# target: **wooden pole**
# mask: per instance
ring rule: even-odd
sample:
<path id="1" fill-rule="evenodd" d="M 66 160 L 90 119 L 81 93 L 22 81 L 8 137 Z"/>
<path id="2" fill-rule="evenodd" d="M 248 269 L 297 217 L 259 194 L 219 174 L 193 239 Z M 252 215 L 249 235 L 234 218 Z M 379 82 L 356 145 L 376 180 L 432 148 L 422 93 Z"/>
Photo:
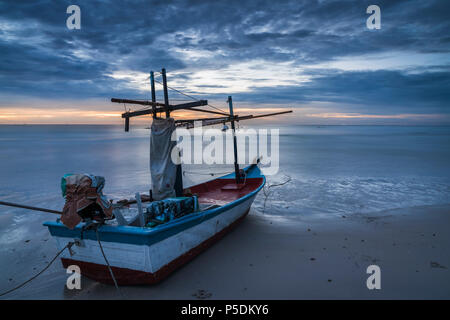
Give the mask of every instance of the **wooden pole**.
<path id="1" fill-rule="evenodd" d="M 156 94 L 154 76 L 154 72 L 152 71 L 151 70 L 150 75 L 151 91 L 151 95 L 152 103 L 157 103 L 156 102 Z M 154 104 L 152 106 L 152 116 L 153 120 L 155 120 L 157 115 L 156 110 L 156 105 Z M 150 187 L 149 194 L 151 198 L 152 190 Z"/>
<path id="2" fill-rule="evenodd" d="M 149 105 L 153 105 L 161 107 L 165 107 L 165 104 L 156 102 L 154 103 L 149 101 L 143 100 L 135 100 L 125 99 L 111 98 L 111 102 L 124 104 L 122 103 L 130 104 Z"/>
<path id="3" fill-rule="evenodd" d="M 164 97 L 166 112 L 166 118 L 169 118 L 170 116 L 169 104 L 168 91 L 167 84 L 166 71 L 164 67 L 162 70 L 163 85 L 164 93 Z"/>
<path id="4" fill-rule="evenodd" d="M 150 73 L 151 91 L 151 95 L 152 103 L 157 103 L 156 102 L 156 95 L 155 88 L 154 73 L 152 70 Z M 153 119 L 156 118 L 156 105 L 154 104 L 152 106 Z"/>
<path id="5" fill-rule="evenodd" d="M 175 192 L 177 197 L 182 197 L 183 195 L 183 186 L 182 171 L 182 167 L 181 163 L 176 165 L 176 178 L 174 186 Z"/>
<path id="6" fill-rule="evenodd" d="M 237 151 L 237 140 L 235 132 L 235 125 L 233 109 L 232 98 L 230 95 L 228 98 L 231 126 L 233 138 L 234 154 L 234 162 L 235 172 L 236 184 L 239 184 L 241 181 L 239 170 L 238 158 Z"/>
<path id="7" fill-rule="evenodd" d="M 129 129 L 130 119 L 131 118 L 127 117 L 125 119 L 125 132 L 129 132 Z"/>

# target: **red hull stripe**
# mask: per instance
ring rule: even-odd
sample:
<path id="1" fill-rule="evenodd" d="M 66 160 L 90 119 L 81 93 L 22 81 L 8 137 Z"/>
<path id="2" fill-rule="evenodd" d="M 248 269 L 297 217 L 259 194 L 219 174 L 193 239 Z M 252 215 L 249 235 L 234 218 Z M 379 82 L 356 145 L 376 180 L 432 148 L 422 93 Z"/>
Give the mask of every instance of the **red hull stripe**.
<path id="1" fill-rule="evenodd" d="M 248 213 L 248 211 L 239 218 L 216 234 L 172 261 L 154 273 L 147 272 L 112 266 L 112 270 L 119 285 L 129 285 L 152 284 L 160 282 L 178 268 L 191 260 L 203 251 L 219 240 L 241 222 L 242 222 Z M 102 283 L 113 284 L 113 281 L 106 265 L 98 264 L 70 259 L 64 258 L 60 258 L 65 269 L 66 268 L 71 265 L 77 265 L 80 267 L 82 275 L 94 280 Z"/>

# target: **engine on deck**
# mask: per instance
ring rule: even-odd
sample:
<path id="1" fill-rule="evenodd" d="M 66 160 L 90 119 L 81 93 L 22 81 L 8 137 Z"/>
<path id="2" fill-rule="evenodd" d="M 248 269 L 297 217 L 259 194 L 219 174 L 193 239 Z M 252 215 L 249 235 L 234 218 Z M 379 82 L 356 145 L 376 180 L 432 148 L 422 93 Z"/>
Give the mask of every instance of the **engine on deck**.
<path id="1" fill-rule="evenodd" d="M 79 223 L 90 219 L 93 220 L 101 221 L 112 218 L 112 205 L 103 194 L 102 191 L 106 180 L 100 176 L 95 176 L 87 174 L 67 174 L 62 177 L 61 184 L 62 194 L 66 201 L 63 210 L 61 217 L 61 222 L 69 228 L 72 229 Z"/>

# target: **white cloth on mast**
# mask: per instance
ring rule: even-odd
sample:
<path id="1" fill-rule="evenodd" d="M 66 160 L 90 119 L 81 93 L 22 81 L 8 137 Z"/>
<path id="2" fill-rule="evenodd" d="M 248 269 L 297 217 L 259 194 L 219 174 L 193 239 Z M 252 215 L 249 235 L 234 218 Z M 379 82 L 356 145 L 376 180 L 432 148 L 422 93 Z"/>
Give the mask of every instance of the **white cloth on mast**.
<path id="1" fill-rule="evenodd" d="M 151 128 L 150 147 L 150 167 L 152 183 L 152 192 L 154 200 L 159 200 L 176 196 L 174 188 L 176 177 L 176 164 L 172 161 L 171 156 L 172 149 L 176 146 L 176 141 L 171 141 L 172 134 L 175 130 L 175 122 L 173 118 L 167 119 L 153 119 Z"/>

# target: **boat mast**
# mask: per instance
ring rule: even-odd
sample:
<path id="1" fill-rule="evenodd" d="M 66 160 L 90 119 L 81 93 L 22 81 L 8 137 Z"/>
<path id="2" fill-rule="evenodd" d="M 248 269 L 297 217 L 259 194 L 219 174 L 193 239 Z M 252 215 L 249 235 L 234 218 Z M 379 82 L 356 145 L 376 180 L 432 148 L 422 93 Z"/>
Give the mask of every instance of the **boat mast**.
<path id="1" fill-rule="evenodd" d="M 164 107 L 166 115 L 166 119 L 170 119 L 170 109 L 168 91 L 166 72 L 166 68 L 162 68 L 162 78 L 163 82 L 164 102 L 165 107 Z M 183 191 L 182 170 L 181 163 L 176 165 L 176 177 L 174 186 L 176 197 L 183 197 Z M 156 102 L 156 97 L 154 83 L 154 76 L 152 70 L 150 78 L 152 83 L 151 87 L 152 93 L 152 103 Z M 155 119 L 155 106 L 153 103 L 153 119 Z"/>
<path id="2" fill-rule="evenodd" d="M 230 117 L 231 126 L 233 138 L 234 156 L 234 162 L 235 174 L 236 184 L 240 184 L 241 183 L 241 179 L 239 169 L 238 159 L 237 148 L 237 140 L 235 132 L 235 125 L 233 109 L 232 98 L 231 96 L 228 96 L 228 100 Z"/>
<path id="3" fill-rule="evenodd" d="M 176 165 L 176 177 L 174 187 L 176 196 L 178 197 L 182 197 L 183 195 L 183 187 L 182 168 L 181 161 L 180 163 Z M 166 69 L 162 67 L 162 76 L 163 82 L 164 98 L 166 115 L 166 119 L 170 118 L 170 110 L 169 103 L 168 90 L 166 74 Z M 153 83 L 152 91 L 152 102 L 156 102 L 153 100 L 154 98 L 154 85 Z M 178 156 L 181 157 L 180 151 L 178 149 Z"/>
<path id="4" fill-rule="evenodd" d="M 152 71 L 150 71 L 150 78 L 151 90 L 152 106 L 152 116 L 154 120 L 156 117 L 156 93 L 155 89 L 154 72 Z"/>

